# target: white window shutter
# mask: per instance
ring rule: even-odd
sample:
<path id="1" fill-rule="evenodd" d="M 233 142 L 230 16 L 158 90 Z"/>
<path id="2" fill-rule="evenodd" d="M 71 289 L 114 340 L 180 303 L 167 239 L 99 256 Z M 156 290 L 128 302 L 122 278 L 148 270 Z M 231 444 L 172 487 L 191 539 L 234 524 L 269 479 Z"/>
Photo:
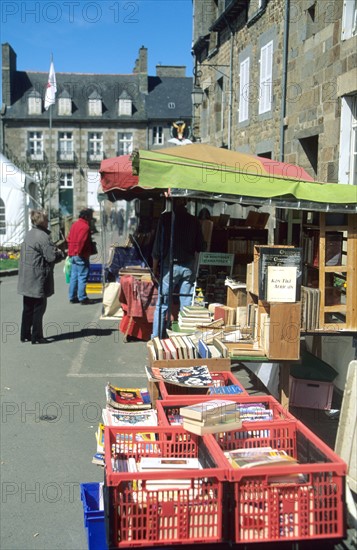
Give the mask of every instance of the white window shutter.
<path id="1" fill-rule="evenodd" d="M 240 86 L 239 109 L 239 122 L 243 121 L 248 120 L 249 116 L 249 99 L 250 95 L 249 90 L 249 82 L 250 64 L 250 60 L 248 56 L 240 65 Z"/>
<path id="2" fill-rule="evenodd" d="M 273 51 L 273 40 L 267 44 L 261 49 L 260 66 L 260 87 L 259 110 L 259 114 L 261 114 L 271 110 L 272 98 L 272 73 Z"/>

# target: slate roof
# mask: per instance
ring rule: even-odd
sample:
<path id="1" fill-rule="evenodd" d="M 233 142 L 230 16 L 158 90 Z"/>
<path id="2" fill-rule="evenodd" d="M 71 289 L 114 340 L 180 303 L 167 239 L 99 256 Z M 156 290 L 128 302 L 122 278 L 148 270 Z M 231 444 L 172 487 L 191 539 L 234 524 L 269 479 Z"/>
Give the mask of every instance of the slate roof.
<path id="1" fill-rule="evenodd" d="M 192 78 L 186 77 L 148 77 L 148 94 L 142 93 L 139 88 L 140 80 L 144 76 L 137 74 L 104 74 L 56 73 L 57 89 L 57 99 L 69 95 L 72 100 L 72 115 L 66 116 L 58 116 L 56 106 L 52 110 L 52 119 L 60 121 L 87 121 L 93 123 L 103 121 L 130 121 L 145 122 L 149 119 L 163 119 L 174 120 L 185 117 L 191 117 L 192 113 L 191 98 Z M 43 110 L 41 115 L 28 115 L 27 103 L 26 99 L 31 92 L 38 91 L 43 100 L 48 79 L 48 73 L 17 71 L 15 75 L 14 87 L 15 99 L 11 106 L 7 106 L 6 111 L 2 118 L 6 120 L 31 120 L 35 121 L 48 119 L 49 112 Z M 118 100 L 122 95 L 124 91 L 133 103 L 133 116 L 118 116 Z M 102 97 L 103 111 L 101 116 L 96 117 L 88 115 L 88 98 L 98 96 Z M 169 103 L 175 105 L 175 109 L 169 108 Z"/>
<path id="2" fill-rule="evenodd" d="M 192 114 L 192 104 L 191 95 L 193 84 L 193 78 L 189 77 L 149 77 L 148 81 L 149 85 L 149 93 L 146 99 L 146 105 L 147 115 L 149 119 L 162 119 L 177 120 L 181 118 L 191 118 Z"/>

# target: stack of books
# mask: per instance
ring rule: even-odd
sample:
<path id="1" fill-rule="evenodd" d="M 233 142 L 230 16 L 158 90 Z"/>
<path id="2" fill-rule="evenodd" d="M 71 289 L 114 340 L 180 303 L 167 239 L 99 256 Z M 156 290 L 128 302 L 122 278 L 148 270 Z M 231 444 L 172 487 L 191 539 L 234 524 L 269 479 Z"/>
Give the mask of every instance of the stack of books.
<path id="1" fill-rule="evenodd" d="M 102 411 L 102 417 L 103 423 L 100 423 L 96 433 L 97 451 L 91 462 L 98 465 L 104 466 L 104 426 L 128 426 L 132 427 L 141 426 L 157 426 L 157 411 L 151 408 L 151 401 L 147 388 L 135 388 L 117 387 L 108 383 L 105 388 L 106 398 L 106 406 Z"/>
<path id="2" fill-rule="evenodd" d="M 179 312 L 178 319 L 178 325 L 181 331 L 190 331 L 194 332 L 197 326 L 205 326 L 211 323 L 212 319 L 212 315 L 209 310 L 202 306 L 184 306 L 182 310 Z"/>
<path id="3" fill-rule="evenodd" d="M 191 405 L 180 408 L 180 414 L 183 419 L 183 428 L 198 435 L 203 435 L 209 433 L 219 433 L 242 428 L 242 421 L 235 401 L 227 400 L 216 400 L 210 400 L 196 404 Z"/>

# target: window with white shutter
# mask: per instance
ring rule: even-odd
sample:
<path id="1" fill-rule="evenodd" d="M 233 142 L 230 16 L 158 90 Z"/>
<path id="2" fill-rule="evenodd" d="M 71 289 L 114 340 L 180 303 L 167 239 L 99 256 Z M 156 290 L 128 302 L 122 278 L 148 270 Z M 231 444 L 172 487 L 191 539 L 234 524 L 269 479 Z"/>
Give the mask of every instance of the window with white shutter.
<path id="1" fill-rule="evenodd" d="M 259 114 L 262 114 L 271 110 L 272 104 L 272 74 L 273 52 L 273 41 L 271 41 L 261 48 L 260 63 L 260 83 L 259 106 Z"/>
<path id="2" fill-rule="evenodd" d="M 240 63 L 240 80 L 239 103 L 239 123 L 249 119 L 249 87 L 250 65 L 250 59 L 248 56 L 244 61 Z"/>

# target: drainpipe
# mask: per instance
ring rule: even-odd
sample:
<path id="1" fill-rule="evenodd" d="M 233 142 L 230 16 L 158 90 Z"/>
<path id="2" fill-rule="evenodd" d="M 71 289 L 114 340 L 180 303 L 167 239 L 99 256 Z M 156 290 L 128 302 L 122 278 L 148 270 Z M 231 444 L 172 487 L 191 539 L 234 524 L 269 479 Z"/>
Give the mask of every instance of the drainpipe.
<path id="1" fill-rule="evenodd" d="M 284 28 L 283 47 L 282 80 L 282 90 L 281 109 L 280 132 L 280 142 L 279 161 L 284 162 L 284 148 L 285 126 L 284 120 L 286 116 L 286 105 L 287 83 L 287 75 L 288 53 L 289 31 L 290 4 L 290 0 L 285 0 L 285 7 Z"/>
<path id="2" fill-rule="evenodd" d="M 232 97 L 233 93 L 232 89 L 233 71 L 233 50 L 234 42 L 233 44 L 234 33 L 231 25 L 225 16 L 225 20 L 231 34 L 230 60 L 229 89 L 229 106 L 228 117 L 227 140 L 227 144 L 229 151 L 231 148 L 231 137 L 232 115 L 232 103 L 233 105 Z"/>

